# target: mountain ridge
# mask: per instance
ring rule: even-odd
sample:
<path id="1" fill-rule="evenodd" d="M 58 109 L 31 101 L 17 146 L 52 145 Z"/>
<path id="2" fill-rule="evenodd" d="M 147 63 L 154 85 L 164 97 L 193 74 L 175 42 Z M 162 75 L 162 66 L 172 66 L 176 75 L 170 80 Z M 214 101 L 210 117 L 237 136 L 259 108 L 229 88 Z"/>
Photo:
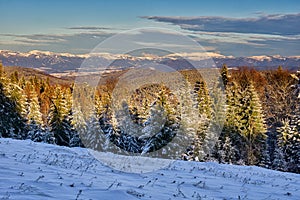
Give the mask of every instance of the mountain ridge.
<path id="1" fill-rule="evenodd" d="M 254 67 L 258 69 L 268 69 L 280 66 L 290 70 L 297 70 L 300 65 L 300 56 L 265 55 L 244 57 L 225 56 L 220 54 L 211 52 L 172 54 L 161 56 L 151 55 L 147 54 L 147 55 L 136 56 L 125 54 L 96 53 L 86 54 L 81 54 L 59 53 L 54 52 L 33 50 L 28 52 L 22 52 L 6 50 L 0 50 L 0 59 L 4 66 L 18 66 L 30 68 L 35 68 L 43 71 L 47 73 L 69 73 L 78 71 L 82 63 L 86 59 L 96 59 L 100 66 L 104 66 L 110 62 L 109 69 L 123 69 L 133 67 L 142 66 L 152 62 L 167 65 L 177 70 L 191 68 L 190 64 L 186 62 L 192 60 L 194 64 L 202 65 L 203 61 L 213 59 L 215 67 L 219 67 L 225 64 L 229 67 L 239 67 L 243 66 Z"/>

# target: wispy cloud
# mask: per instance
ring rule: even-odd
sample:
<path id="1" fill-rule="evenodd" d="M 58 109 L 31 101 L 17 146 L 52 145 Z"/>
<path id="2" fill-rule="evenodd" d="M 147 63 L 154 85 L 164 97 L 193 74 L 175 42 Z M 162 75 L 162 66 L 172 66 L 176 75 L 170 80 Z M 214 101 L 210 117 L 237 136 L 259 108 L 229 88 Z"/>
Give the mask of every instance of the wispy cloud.
<path id="1" fill-rule="evenodd" d="M 29 44 L 35 43 L 36 44 L 47 44 L 60 42 L 64 42 L 66 41 L 64 38 L 65 35 L 51 34 L 27 34 L 29 35 L 21 34 L 0 34 L 1 37 L 4 38 L 9 38 L 14 41 L 17 42 L 23 43 L 24 44 L 28 43 Z"/>
<path id="2" fill-rule="evenodd" d="M 300 28 L 299 24 L 300 18 L 300 13 L 294 14 L 276 14 L 270 15 L 263 13 L 257 13 L 257 17 L 247 18 L 235 18 L 212 16 L 188 17 L 176 16 L 178 17 L 168 16 L 143 16 L 142 18 L 179 26 L 184 32 L 203 46 L 211 46 L 215 47 L 215 50 L 227 55 L 243 56 L 247 55 L 268 54 L 297 55 L 299 54 L 300 38 Z"/>
<path id="3" fill-rule="evenodd" d="M 295 35 L 300 34 L 300 28 L 299 24 L 300 18 L 300 13 L 295 14 L 282 14 L 262 15 L 252 18 L 235 18 L 223 17 L 211 16 L 189 17 L 183 17 L 161 16 L 143 16 L 142 18 L 153 20 L 160 22 L 164 22 L 173 24 L 178 25 L 183 29 L 194 31 L 224 32 L 247 33 L 267 34 L 288 35 Z"/>
<path id="4" fill-rule="evenodd" d="M 67 27 L 67 29 L 76 30 L 117 30 L 114 28 L 107 27 L 95 26 L 76 26 L 72 27 Z"/>
<path id="5" fill-rule="evenodd" d="M 98 44 L 107 38 L 114 34 L 109 32 L 103 31 L 98 31 L 96 32 L 88 32 L 65 34 L 29 34 L 25 35 L 25 34 L 21 35 L 15 34 L 0 34 L 0 49 L 8 49 L 24 51 L 29 51 L 33 49 L 43 50 L 58 51 L 62 51 L 76 53 L 86 53 L 90 51 Z"/>

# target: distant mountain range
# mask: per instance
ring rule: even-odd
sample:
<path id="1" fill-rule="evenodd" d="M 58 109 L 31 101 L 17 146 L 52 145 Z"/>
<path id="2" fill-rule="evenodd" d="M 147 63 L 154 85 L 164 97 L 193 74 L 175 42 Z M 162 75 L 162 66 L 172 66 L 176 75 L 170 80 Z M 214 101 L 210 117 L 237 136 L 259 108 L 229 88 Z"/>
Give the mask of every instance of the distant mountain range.
<path id="1" fill-rule="evenodd" d="M 167 65 L 177 70 L 182 69 L 188 69 L 192 67 L 191 64 L 181 57 L 177 55 L 169 55 L 160 57 L 151 55 L 143 56 L 119 55 L 114 55 L 105 53 L 89 54 L 76 55 L 67 53 L 58 53 L 43 51 L 36 51 L 36 50 L 24 53 L 5 50 L 0 50 L 0 59 L 4 66 L 18 66 L 38 69 L 48 73 L 69 73 L 76 72 L 85 59 L 96 59 L 99 66 L 103 65 L 110 64 L 110 69 L 122 69 L 132 67 L 141 66 L 152 62 Z M 297 70 L 300 66 L 300 56 L 295 56 L 285 57 L 277 55 L 273 56 L 264 56 L 241 57 L 225 56 L 213 53 L 208 55 L 214 60 L 216 66 L 219 67 L 225 64 L 229 67 L 234 67 L 245 66 L 254 67 L 258 69 L 268 69 L 277 67 L 280 65 L 291 70 Z M 192 59 L 196 63 L 200 63 L 208 57 L 198 57 L 194 55 Z"/>

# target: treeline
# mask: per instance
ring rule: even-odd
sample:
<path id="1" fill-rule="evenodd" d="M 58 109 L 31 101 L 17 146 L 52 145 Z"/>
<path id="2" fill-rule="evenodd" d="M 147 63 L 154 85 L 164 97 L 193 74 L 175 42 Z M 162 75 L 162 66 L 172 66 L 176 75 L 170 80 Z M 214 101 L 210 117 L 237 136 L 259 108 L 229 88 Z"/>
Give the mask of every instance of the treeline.
<path id="1" fill-rule="evenodd" d="M 168 152 L 171 149 L 164 149 L 170 141 L 175 140 L 175 136 L 192 135 L 189 145 L 173 158 L 200 161 L 217 161 L 221 163 L 227 163 L 247 165 L 256 165 L 278 170 L 300 173 L 300 93 L 299 73 L 295 74 L 281 68 L 274 70 L 263 71 L 247 68 L 241 68 L 229 71 L 225 64 L 221 70 L 222 81 L 225 89 L 226 101 L 224 107 L 218 107 L 218 96 L 213 96 L 208 90 L 218 90 L 214 88 L 209 88 L 201 78 L 193 77 L 193 73 L 185 74 L 190 90 L 181 91 L 180 100 L 166 86 L 157 84 L 147 85 L 136 90 L 122 105 L 119 112 L 112 108 L 112 93 L 118 80 L 109 79 L 95 90 L 92 99 L 94 105 L 89 114 L 83 108 L 73 103 L 74 85 L 51 85 L 49 81 L 33 77 L 29 78 L 19 77 L 17 72 L 7 76 L 0 63 L 0 136 L 21 139 L 30 139 L 34 141 L 67 146 L 84 146 L 96 149 L 104 149 L 109 141 L 117 147 L 131 153 L 146 153 L 162 149 Z M 220 135 L 216 134 L 217 130 L 215 124 L 221 111 L 226 117 Z M 88 95 L 93 88 L 86 86 L 82 88 Z M 136 136 L 132 131 L 144 133 L 142 136 Z M 163 119 L 163 124 L 155 124 Z M 185 98 L 189 96 L 193 98 Z"/>

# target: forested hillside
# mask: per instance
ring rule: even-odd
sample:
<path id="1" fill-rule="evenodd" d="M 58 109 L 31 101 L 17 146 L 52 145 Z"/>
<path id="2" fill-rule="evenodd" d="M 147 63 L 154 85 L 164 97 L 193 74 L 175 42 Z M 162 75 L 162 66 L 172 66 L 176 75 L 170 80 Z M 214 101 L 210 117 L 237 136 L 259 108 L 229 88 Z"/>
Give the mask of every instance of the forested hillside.
<path id="1" fill-rule="evenodd" d="M 191 96 L 196 100 L 196 104 L 186 98 L 184 108 L 179 100 L 165 84 L 150 84 L 136 90 L 122 105 L 122 110 L 129 114 L 130 118 L 126 119 L 141 127 L 141 129 L 132 129 L 130 124 L 122 124 L 115 119 L 126 114 L 116 113 L 111 107 L 112 93 L 117 83 L 117 78 L 109 78 L 95 89 L 88 86 L 82 86 L 82 90 L 94 90 L 92 110 L 93 115 L 83 112 L 77 105 L 73 106 L 74 85 L 63 82 L 59 84 L 50 83 L 49 79 L 42 79 L 36 76 L 26 77 L 15 72 L 8 75 L 0 64 L 0 136 L 21 139 L 30 139 L 34 141 L 73 147 L 82 146 L 99 150 L 105 149 L 107 141 L 111 142 L 118 148 L 131 153 L 146 153 L 165 148 L 167 144 L 179 135 L 182 135 L 182 127 L 191 132 L 183 132 L 191 137 L 190 144 L 171 158 L 178 159 L 201 161 L 213 161 L 244 165 L 256 165 L 278 170 L 300 173 L 300 93 L 299 80 L 300 74 L 287 71 L 279 67 L 275 70 L 262 71 L 246 68 L 241 68 L 229 71 L 225 64 L 220 71 L 226 94 L 226 106 L 220 108 L 216 107 L 215 99 L 211 95 L 208 87 L 201 77 L 194 76 L 193 71 L 182 71 L 191 90 L 181 92 L 182 97 Z M 226 118 L 220 135 L 216 136 L 210 122 L 217 121 L 220 110 L 225 113 Z M 148 126 L 156 119 L 164 119 L 160 132 L 158 126 Z M 134 137 L 130 130 L 140 131 L 144 133 L 144 137 Z M 184 109 L 185 116 L 179 113 Z M 159 134 L 150 136 L 154 132 Z M 198 120 L 193 120 L 196 115 Z M 214 139 L 217 143 L 211 143 Z"/>

